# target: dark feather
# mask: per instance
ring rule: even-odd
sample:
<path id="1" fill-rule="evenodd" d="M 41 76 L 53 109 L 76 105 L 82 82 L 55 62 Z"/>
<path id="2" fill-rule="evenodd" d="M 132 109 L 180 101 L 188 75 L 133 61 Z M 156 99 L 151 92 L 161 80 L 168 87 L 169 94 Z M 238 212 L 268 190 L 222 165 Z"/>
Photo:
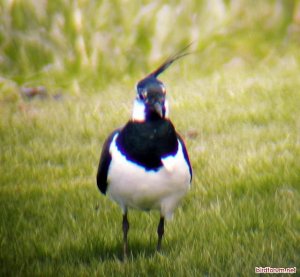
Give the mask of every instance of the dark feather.
<path id="1" fill-rule="evenodd" d="M 172 123 L 168 120 L 160 120 L 148 121 L 141 123 L 129 121 L 120 133 L 116 141 L 118 148 L 127 159 L 143 167 L 147 170 L 159 170 L 163 165 L 161 161 L 161 157 L 169 155 L 175 155 L 177 151 L 178 147 L 176 132 Z"/>
<path id="2" fill-rule="evenodd" d="M 118 130 L 113 131 L 104 143 L 102 150 L 102 151 L 98 168 L 97 177 L 97 185 L 100 191 L 104 194 L 106 194 L 107 186 L 108 186 L 107 179 L 108 171 L 111 160 L 111 155 L 109 152 L 110 145 L 112 141 L 114 136 L 120 131 L 120 129 L 116 129 Z"/>
<path id="3" fill-rule="evenodd" d="M 190 54 L 192 53 L 188 52 L 185 52 L 192 44 L 193 42 L 186 46 L 174 55 L 168 58 L 167 59 L 166 61 L 155 70 L 146 77 L 155 77 L 155 78 L 160 74 L 166 70 L 173 62 L 181 58 Z"/>
<path id="4" fill-rule="evenodd" d="M 193 173 L 192 172 L 192 168 L 189 158 L 187 150 L 184 142 L 182 138 L 179 134 L 180 133 L 177 133 L 177 137 L 180 142 L 181 143 L 184 157 L 188 165 L 190 174 L 190 182 L 192 181 L 192 177 Z"/>

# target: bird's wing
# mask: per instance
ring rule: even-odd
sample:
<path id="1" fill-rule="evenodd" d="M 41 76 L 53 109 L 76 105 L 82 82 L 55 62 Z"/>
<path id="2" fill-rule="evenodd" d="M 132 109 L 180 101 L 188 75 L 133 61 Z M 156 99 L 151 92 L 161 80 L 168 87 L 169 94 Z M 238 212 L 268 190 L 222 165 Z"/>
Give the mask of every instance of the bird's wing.
<path id="1" fill-rule="evenodd" d="M 103 145 L 99 163 L 97 175 L 97 185 L 100 191 L 104 194 L 106 194 L 107 186 L 108 186 L 107 179 L 108 172 L 109 166 L 111 162 L 111 155 L 109 151 L 110 145 L 114 137 L 118 132 L 119 134 L 120 129 L 116 129 L 118 130 L 113 131 L 106 140 Z"/>
<path id="2" fill-rule="evenodd" d="M 188 165 L 190 174 L 190 181 L 192 181 L 192 174 L 193 176 L 192 168 L 189 157 L 184 141 L 181 136 L 177 133 L 177 137 L 179 141 L 181 144 L 184 157 Z"/>

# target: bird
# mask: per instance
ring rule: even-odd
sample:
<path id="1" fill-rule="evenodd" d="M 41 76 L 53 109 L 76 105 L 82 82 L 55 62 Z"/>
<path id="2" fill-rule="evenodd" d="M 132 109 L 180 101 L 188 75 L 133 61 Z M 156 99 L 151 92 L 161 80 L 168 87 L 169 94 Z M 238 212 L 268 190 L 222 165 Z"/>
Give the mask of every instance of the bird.
<path id="1" fill-rule="evenodd" d="M 171 218 L 174 211 L 191 186 L 193 172 L 186 146 L 184 140 L 176 130 L 169 117 L 169 107 L 164 83 L 156 77 L 162 73 L 175 61 L 189 54 L 186 50 L 190 45 L 188 45 L 174 55 L 169 57 L 156 69 L 138 82 L 136 86 L 136 97 L 133 104 L 133 109 L 131 117 L 123 127 L 116 129 L 108 136 L 103 145 L 96 178 L 98 188 L 102 194 L 107 195 L 121 207 L 122 213 L 123 247 L 123 260 L 126 261 L 128 254 L 128 232 L 129 228 L 128 209 L 137 209 L 145 211 L 156 210 L 160 211 L 160 218 L 157 230 L 158 237 L 156 249 L 160 253 L 165 226 L 165 219 Z"/>

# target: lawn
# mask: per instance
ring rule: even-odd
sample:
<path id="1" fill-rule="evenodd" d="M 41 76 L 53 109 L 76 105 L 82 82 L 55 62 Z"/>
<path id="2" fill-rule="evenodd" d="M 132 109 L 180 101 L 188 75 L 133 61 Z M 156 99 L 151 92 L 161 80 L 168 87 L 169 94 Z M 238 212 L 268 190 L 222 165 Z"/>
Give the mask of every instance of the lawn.
<path id="1" fill-rule="evenodd" d="M 33 55 L 26 42 L 14 50 L 8 33 L 2 33 L 1 57 L 7 57 L 1 67 L 0 92 L 0 276 L 251 276 L 255 276 L 255 267 L 296 267 L 299 275 L 300 265 L 300 65 L 299 42 L 278 34 L 274 37 L 270 35 L 274 29 L 262 30 L 258 27 L 249 36 L 229 26 L 230 33 L 212 35 L 194 44 L 193 53 L 172 66 L 160 79 L 166 84 L 170 105 L 170 116 L 177 129 L 185 139 L 194 171 L 192 187 L 172 219 L 167 222 L 161 254 L 155 252 L 159 214 L 155 212 L 130 211 L 129 258 L 126 263 L 122 263 L 122 217 L 120 208 L 99 192 L 96 186 L 96 174 L 102 143 L 112 130 L 124 124 L 130 117 L 133 100 L 135 96 L 134 85 L 145 74 L 159 64 L 159 59 L 137 55 L 137 61 L 125 63 L 124 57 L 115 60 L 122 65 L 114 68 L 107 59 L 101 63 L 104 68 L 108 68 L 106 81 L 96 79 L 95 72 L 85 70 L 84 61 L 74 69 L 72 60 L 65 59 L 61 68 L 53 61 L 54 67 L 48 70 L 41 69 L 41 58 L 52 61 L 52 54 L 60 60 L 62 53 L 54 54 L 48 48 L 46 57 L 39 51 L 37 60 L 32 59 L 32 65 L 26 69 L 26 57 Z M 32 87 L 44 85 L 49 95 L 43 98 L 21 96 L 22 87 Z M 139 47 L 150 55 L 151 41 L 144 44 L 136 37 Z M 177 46 L 171 51 L 168 46 L 161 59 L 177 51 Z M 148 25 L 141 21 L 140 37 Z M 128 29 L 128 18 L 124 17 L 122 23 Z M 128 72 L 120 76 L 123 64 Z M 12 18 L 24 18 L 11 12 Z M 41 23 L 50 28 L 40 16 Z M 250 30 L 244 24 L 242 30 Z M 124 41 L 124 50 L 129 46 Z M 58 10 L 54 5 L 50 10 Z M 21 28 L 15 24 L 14 30 Z M 21 38 L 16 35 L 15 42 Z"/>
<path id="2" fill-rule="evenodd" d="M 95 182 L 95 177 L 101 146 L 106 135 L 114 128 L 124 124 L 124 119 L 130 118 L 131 98 L 123 87 L 111 87 L 101 94 L 92 96 L 66 97 L 59 101 L 50 99 L 1 104 L 1 244 L 1 275 L 99 275 L 107 276 L 127 273 L 134 276 L 151 274 L 165 276 L 209 275 L 214 276 L 253 275 L 255 266 L 290 267 L 299 266 L 299 233 L 300 173 L 299 121 L 300 83 L 297 74 L 281 77 L 282 73 L 273 71 L 265 74 L 226 74 L 190 81 L 173 81 L 170 87 L 171 117 L 186 141 L 190 153 L 194 171 L 193 185 L 190 192 L 176 213 L 173 220 L 167 223 L 162 255 L 155 253 L 157 213 L 130 212 L 131 229 L 129 235 L 131 255 L 127 264 L 121 263 L 121 210 L 98 192 Z"/>

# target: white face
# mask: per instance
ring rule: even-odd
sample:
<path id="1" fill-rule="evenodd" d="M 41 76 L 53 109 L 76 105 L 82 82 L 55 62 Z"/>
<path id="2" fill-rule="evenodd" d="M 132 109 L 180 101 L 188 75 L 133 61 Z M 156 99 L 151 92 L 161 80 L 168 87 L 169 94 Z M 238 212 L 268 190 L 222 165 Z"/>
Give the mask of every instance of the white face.
<path id="1" fill-rule="evenodd" d="M 142 122 L 145 121 L 145 106 L 143 102 L 144 101 L 138 100 L 140 99 L 135 99 L 133 108 L 132 119 L 134 121 Z"/>
<path id="2" fill-rule="evenodd" d="M 137 97 L 134 102 L 132 117 L 132 119 L 133 121 L 144 122 L 146 118 L 146 110 L 145 103 Z M 165 118 L 168 118 L 169 116 L 169 107 L 167 99 L 165 99 L 165 104 L 164 102 L 165 108 Z"/>

